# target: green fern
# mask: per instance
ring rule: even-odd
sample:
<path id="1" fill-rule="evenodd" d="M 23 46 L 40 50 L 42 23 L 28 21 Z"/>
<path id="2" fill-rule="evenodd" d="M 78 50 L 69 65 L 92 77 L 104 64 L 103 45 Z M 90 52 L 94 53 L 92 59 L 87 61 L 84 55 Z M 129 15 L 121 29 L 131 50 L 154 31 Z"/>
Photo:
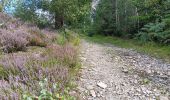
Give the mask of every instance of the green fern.
<path id="1" fill-rule="evenodd" d="M 141 28 L 141 31 L 137 34 L 137 38 L 142 42 L 144 43 L 148 41 L 153 41 L 161 43 L 167 43 L 170 38 L 169 39 L 170 33 L 169 31 L 166 31 L 166 26 L 167 26 L 166 22 L 162 21 L 164 22 L 149 23 L 143 26 L 145 27 Z"/>

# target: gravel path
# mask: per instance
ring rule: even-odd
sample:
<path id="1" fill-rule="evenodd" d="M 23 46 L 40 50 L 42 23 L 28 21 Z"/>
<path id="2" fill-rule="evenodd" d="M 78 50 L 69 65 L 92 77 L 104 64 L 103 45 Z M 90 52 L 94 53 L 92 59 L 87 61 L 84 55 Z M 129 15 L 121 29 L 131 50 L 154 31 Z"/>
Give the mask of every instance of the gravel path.
<path id="1" fill-rule="evenodd" d="M 170 98 L 170 64 L 167 64 L 162 61 L 153 58 L 146 55 L 143 55 L 136 52 L 132 50 L 129 50 L 107 45 L 101 45 L 84 41 L 82 43 L 82 51 L 81 55 L 82 65 L 81 74 L 80 78 L 78 82 L 78 91 L 82 100 L 169 100 Z"/>

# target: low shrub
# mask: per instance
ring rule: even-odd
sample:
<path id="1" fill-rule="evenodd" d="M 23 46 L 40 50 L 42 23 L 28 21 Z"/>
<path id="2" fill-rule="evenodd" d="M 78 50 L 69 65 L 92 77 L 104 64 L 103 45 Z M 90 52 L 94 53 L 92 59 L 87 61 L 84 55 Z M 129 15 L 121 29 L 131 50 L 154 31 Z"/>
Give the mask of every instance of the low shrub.
<path id="1" fill-rule="evenodd" d="M 65 30 L 66 39 L 70 42 L 71 42 L 79 38 L 79 36 L 73 31 L 66 29 Z"/>
<path id="2" fill-rule="evenodd" d="M 1 62 L 2 66 L 1 67 L 1 71 L 2 69 L 4 73 L 8 73 L 6 74 L 1 74 L 0 85 L 0 99 L 5 100 L 3 99 L 8 100 L 16 98 L 16 100 L 23 100 L 22 97 L 24 94 L 28 94 L 31 96 L 38 96 L 42 88 L 41 87 L 38 83 L 46 78 L 48 79 L 48 83 L 45 86 L 46 90 L 53 94 L 62 93 L 64 93 L 64 90 L 66 85 L 69 81 L 69 73 L 67 67 L 62 66 L 60 65 L 56 65 L 50 64 L 45 67 L 40 66 L 38 61 L 35 59 L 31 57 L 18 56 L 14 55 L 11 54 L 11 55 L 4 58 Z M 58 88 L 56 89 L 53 88 L 53 87 L 56 83 L 58 84 Z"/>
<path id="3" fill-rule="evenodd" d="M 27 34 L 23 32 L 25 31 L 20 30 L 16 30 L 12 31 L 1 29 L 0 32 L 0 45 L 3 51 L 7 53 L 18 51 L 25 51 L 26 49 L 26 47 L 28 43 L 27 38 Z"/>
<path id="4" fill-rule="evenodd" d="M 58 36 L 56 40 L 55 40 L 58 45 L 65 45 L 67 42 L 66 38 L 64 36 L 60 35 L 61 36 Z"/>
<path id="5" fill-rule="evenodd" d="M 80 38 L 79 38 L 78 34 L 77 34 L 74 32 L 70 30 L 66 29 L 64 31 L 60 32 L 61 35 L 57 38 L 57 42 L 59 45 L 63 45 L 67 43 L 70 43 L 75 46 L 79 46 L 80 42 Z"/>
<path id="6" fill-rule="evenodd" d="M 7 23 L 8 25 L 9 23 L 9 22 L 12 18 L 6 14 L 5 14 L 2 12 L 0 12 L 0 28 L 7 29 L 8 27 Z"/>
<path id="7" fill-rule="evenodd" d="M 67 65 L 72 68 L 73 67 L 77 66 L 78 60 L 77 53 L 76 49 L 72 46 L 68 44 L 66 44 L 62 46 L 53 44 L 54 45 L 50 45 L 48 46 L 49 52 L 50 53 L 52 54 L 50 55 L 57 59 L 62 63 Z"/>
<path id="8" fill-rule="evenodd" d="M 2 12 L 0 12 L 0 23 L 5 23 L 11 20 L 12 18 L 8 15 Z"/>
<path id="9" fill-rule="evenodd" d="M 33 27 L 28 30 L 28 31 L 30 34 L 30 36 L 29 43 L 30 41 L 29 45 L 34 46 L 38 46 L 43 47 L 47 46 L 47 41 L 44 40 L 46 40 L 45 37 L 46 39 L 45 35 L 41 32 L 41 30 L 36 27 Z"/>
<path id="10" fill-rule="evenodd" d="M 64 93 L 62 94 L 59 93 L 61 92 L 56 92 L 56 94 L 54 94 L 50 91 L 47 90 L 45 86 L 48 85 L 48 79 L 45 78 L 45 79 L 39 82 L 40 87 L 41 85 L 41 90 L 39 94 L 41 95 L 37 96 L 31 96 L 28 94 L 24 94 L 23 97 L 24 100 L 29 100 L 27 99 L 35 100 L 33 99 L 46 100 L 50 99 L 53 100 L 74 100 L 76 99 L 68 94 L 69 88 L 65 89 L 64 88 Z M 58 91 L 58 84 L 53 84 L 53 89 Z"/>
<path id="11" fill-rule="evenodd" d="M 7 29 L 10 30 L 14 30 L 18 29 L 22 30 L 27 31 L 28 28 L 23 25 L 24 23 L 24 22 L 18 19 L 14 18 L 13 18 L 9 20 L 7 24 L 6 22 Z"/>
<path id="12" fill-rule="evenodd" d="M 44 33 L 44 34 L 46 38 L 45 38 L 47 42 L 48 40 L 49 43 L 54 42 L 58 39 L 59 35 L 57 34 L 58 33 L 53 30 L 48 29 L 44 29 L 43 28 L 42 33 Z"/>
<path id="13" fill-rule="evenodd" d="M 24 51 L 26 50 L 26 46 L 35 46 L 46 47 L 47 45 L 47 44 L 51 38 L 48 38 L 47 35 L 46 35 L 39 30 L 39 28 L 35 27 L 29 27 L 29 28 L 25 26 L 20 26 L 19 28 L 19 23 L 13 23 L 15 24 L 11 24 L 7 27 L 10 29 L 5 30 L 7 29 L 0 29 L 0 45 L 4 52 L 9 53 L 19 51 Z"/>
<path id="14" fill-rule="evenodd" d="M 80 38 L 79 37 L 75 37 L 72 41 L 72 44 L 75 46 L 79 46 L 80 44 Z"/>
<path id="15" fill-rule="evenodd" d="M 24 67 L 28 59 L 28 57 L 26 57 L 22 55 L 23 56 L 19 56 L 12 54 L 7 55 L 9 56 L 5 56 L 0 60 L 1 68 L 1 73 L 2 71 L 1 76 L 2 79 L 7 79 L 8 78 L 10 74 L 15 75 L 16 75 L 23 69 L 23 65 Z"/>

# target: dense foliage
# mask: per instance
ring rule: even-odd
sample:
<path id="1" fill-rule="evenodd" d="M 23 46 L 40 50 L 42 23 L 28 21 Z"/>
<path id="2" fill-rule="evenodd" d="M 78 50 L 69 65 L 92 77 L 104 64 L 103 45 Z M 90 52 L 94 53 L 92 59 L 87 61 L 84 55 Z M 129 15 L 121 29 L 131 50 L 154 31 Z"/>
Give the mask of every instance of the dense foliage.
<path id="1" fill-rule="evenodd" d="M 35 23 L 41 26 L 49 26 L 49 24 L 54 24 L 57 29 L 61 28 L 65 25 L 70 26 L 78 26 L 78 25 L 82 20 L 86 18 L 87 15 L 89 15 L 90 7 L 90 0 L 52 0 L 21 0 L 23 1 L 19 1 L 18 6 L 17 4 L 16 10 L 14 14 L 15 16 L 20 18 L 26 21 L 30 21 Z"/>
<path id="2" fill-rule="evenodd" d="M 125 37 L 131 37 L 129 38 L 135 37 L 145 42 L 148 41 L 153 41 L 166 44 L 169 43 L 170 35 L 169 21 L 170 19 L 170 1 L 168 0 L 118 0 L 101 0 L 97 8 L 96 14 L 95 15 L 95 19 L 93 24 L 94 30 L 94 32 L 103 34 L 108 35 L 120 36 Z"/>

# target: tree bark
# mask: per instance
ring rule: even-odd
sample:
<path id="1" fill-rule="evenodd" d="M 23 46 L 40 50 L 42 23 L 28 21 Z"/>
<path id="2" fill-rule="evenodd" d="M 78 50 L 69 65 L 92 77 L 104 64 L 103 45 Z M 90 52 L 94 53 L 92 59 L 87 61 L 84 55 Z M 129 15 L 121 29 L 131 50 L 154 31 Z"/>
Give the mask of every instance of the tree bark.
<path id="1" fill-rule="evenodd" d="M 138 8 L 136 6 L 136 12 L 137 20 L 137 24 L 138 31 L 139 33 L 139 28 L 140 24 L 139 26 L 140 22 L 139 17 Z"/>
<path id="2" fill-rule="evenodd" d="M 64 18 L 56 13 L 55 16 L 55 28 L 58 29 L 62 28 L 64 24 Z"/>
<path id="3" fill-rule="evenodd" d="M 118 4 L 117 0 L 115 0 L 115 4 L 116 14 L 116 32 L 118 29 L 117 30 L 118 27 Z"/>
<path id="4" fill-rule="evenodd" d="M 124 11 L 125 15 L 125 32 L 127 32 L 127 22 L 128 18 L 127 13 L 127 2 L 125 0 L 124 4 L 125 3 L 124 5 L 125 9 L 124 7 L 125 13 Z"/>

